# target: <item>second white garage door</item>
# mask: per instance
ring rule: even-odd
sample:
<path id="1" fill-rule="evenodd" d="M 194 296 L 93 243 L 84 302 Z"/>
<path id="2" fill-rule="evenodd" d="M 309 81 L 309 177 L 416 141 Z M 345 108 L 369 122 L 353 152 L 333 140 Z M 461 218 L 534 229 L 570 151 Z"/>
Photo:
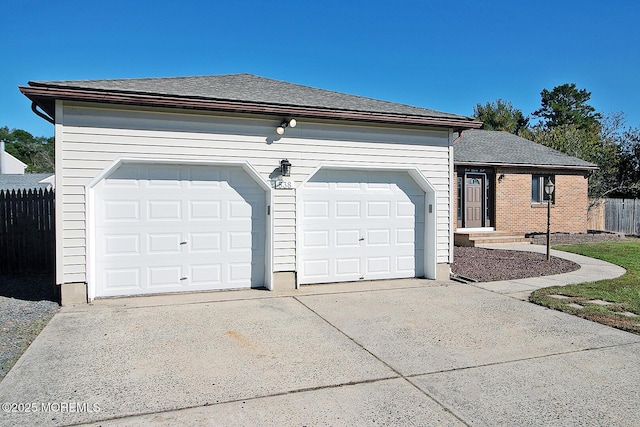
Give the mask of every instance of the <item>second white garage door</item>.
<path id="1" fill-rule="evenodd" d="M 373 171 L 320 170 L 299 191 L 301 215 L 299 283 L 303 284 L 378 279 L 420 277 L 424 275 L 425 193 L 406 172 Z"/>
<path id="2" fill-rule="evenodd" d="M 263 286 L 265 281 L 265 222 L 266 214 L 265 191 L 239 166 L 207 166 L 124 164 L 95 187 L 95 264 L 96 296 L 130 295 L 217 289 L 242 288 Z"/>

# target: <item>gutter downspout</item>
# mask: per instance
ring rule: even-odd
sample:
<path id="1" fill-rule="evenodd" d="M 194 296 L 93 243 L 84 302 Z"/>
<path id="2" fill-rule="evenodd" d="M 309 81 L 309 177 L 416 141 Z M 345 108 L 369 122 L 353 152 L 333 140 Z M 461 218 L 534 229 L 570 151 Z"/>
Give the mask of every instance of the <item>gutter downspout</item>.
<path id="1" fill-rule="evenodd" d="M 454 140 L 452 144 L 453 145 L 459 141 L 463 136 L 463 131 L 465 130 L 459 130 L 458 133 L 459 134 Z"/>
<path id="2" fill-rule="evenodd" d="M 44 119 L 50 123 L 55 125 L 55 121 L 49 116 L 42 112 L 37 109 L 37 106 L 36 102 L 32 102 L 31 108 L 34 113 L 40 117 Z"/>

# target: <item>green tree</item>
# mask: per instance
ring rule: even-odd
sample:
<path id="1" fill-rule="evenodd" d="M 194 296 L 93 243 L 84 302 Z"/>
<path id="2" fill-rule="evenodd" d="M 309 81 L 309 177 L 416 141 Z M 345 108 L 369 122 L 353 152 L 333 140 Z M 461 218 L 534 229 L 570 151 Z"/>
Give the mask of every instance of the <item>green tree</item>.
<path id="1" fill-rule="evenodd" d="M 599 169 L 593 172 L 589 179 L 589 196 L 595 199 L 605 197 L 637 197 L 640 193 L 640 128 L 633 129 L 625 128 L 625 118 L 623 113 L 616 113 L 605 116 L 600 120 L 597 132 L 592 129 L 581 128 L 574 124 L 567 124 L 553 127 L 535 126 L 531 132 L 531 139 L 541 144 L 598 165 Z"/>
<path id="2" fill-rule="evenodd" d="M 27 164 L 26 171 L 30 173 L 45 172 L 54 172 L 55 167 L 54 154 L 54 137 L 35 137 L 29 132 L 19 129 L 10 129 L 6 126 L 0 128 L 0 139 L 4 139 L 5 143 L 5 151 Z"/>
<path id="3" fill-rule="evenodd" d="M 514 134 L 520 135 L 528 126 L 529 122 L 529 118 L 524 116 L 522 111 L 512 106 L 511 102 L 499 99 L 494 102 L 488 102 L 483 105 L 479 103 L 474 107 L 474 117 L 483 122 L 483 129 L 488 130 L 505 131 Z"/>
<path id="4" fill-rule="evenodd" d="M 627 128 L 619 134 L 617 143 L 619 148 L 618 161 L 617 187 L 613 187 L 610 192 L 613 197 L 632 197 L 636 198 L 640 197 L 640 127 L 634 128 Z"/>
<path id="5" fill-rule="evenodd" d="M 533 116 L 542 118 L 544 126 L 551 128 L 560 126 L 573 125 L 580 129 L 589 129 L 596 130 L 600 124 L 601 114 L 596 112 L 594 107 L 588 104 L 592 93 L 584 89 L 577 89 L 575 82 L 554 87 L 551 91 L 543 89 L 541 93 L 541 108 L 532 113 Z"/>

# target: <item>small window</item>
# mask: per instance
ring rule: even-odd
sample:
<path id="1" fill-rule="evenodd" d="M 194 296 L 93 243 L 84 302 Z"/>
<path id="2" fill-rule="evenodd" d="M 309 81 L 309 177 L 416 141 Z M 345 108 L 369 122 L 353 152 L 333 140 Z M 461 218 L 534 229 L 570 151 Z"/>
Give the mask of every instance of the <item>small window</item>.
<path id="1" fill-rule="evenodd" d="M 555 183 L 555 175 L 532 175 L 532 203 L 540 203 L 547 202 L 551 197 L 551 203 L 554 203 L 556 189 L 551 196 L 547 195 L 545 191 L 545 185 L 549 179 L 553 183 Z"/>

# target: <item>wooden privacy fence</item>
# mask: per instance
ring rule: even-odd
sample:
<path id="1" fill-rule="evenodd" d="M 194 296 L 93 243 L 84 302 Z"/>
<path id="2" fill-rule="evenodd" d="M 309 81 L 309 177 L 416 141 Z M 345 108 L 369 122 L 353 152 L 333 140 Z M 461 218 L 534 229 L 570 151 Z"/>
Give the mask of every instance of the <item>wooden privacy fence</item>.
<path id="1" fill-rule="evenodd" d="M 603 199 L 596 201 L 592 201 L 588 216 L 588 228 L 592 230 L 597 230 L 613 232 L 629 235 L 640 235 L 640 199 Z"/>
<path id="2" fill-rule="evenodd" d="M 51 273 L 55 271 L 55 237 L 54 190 L 35 190 L 0 191 L 0 274 L 31 273 Z"/>

